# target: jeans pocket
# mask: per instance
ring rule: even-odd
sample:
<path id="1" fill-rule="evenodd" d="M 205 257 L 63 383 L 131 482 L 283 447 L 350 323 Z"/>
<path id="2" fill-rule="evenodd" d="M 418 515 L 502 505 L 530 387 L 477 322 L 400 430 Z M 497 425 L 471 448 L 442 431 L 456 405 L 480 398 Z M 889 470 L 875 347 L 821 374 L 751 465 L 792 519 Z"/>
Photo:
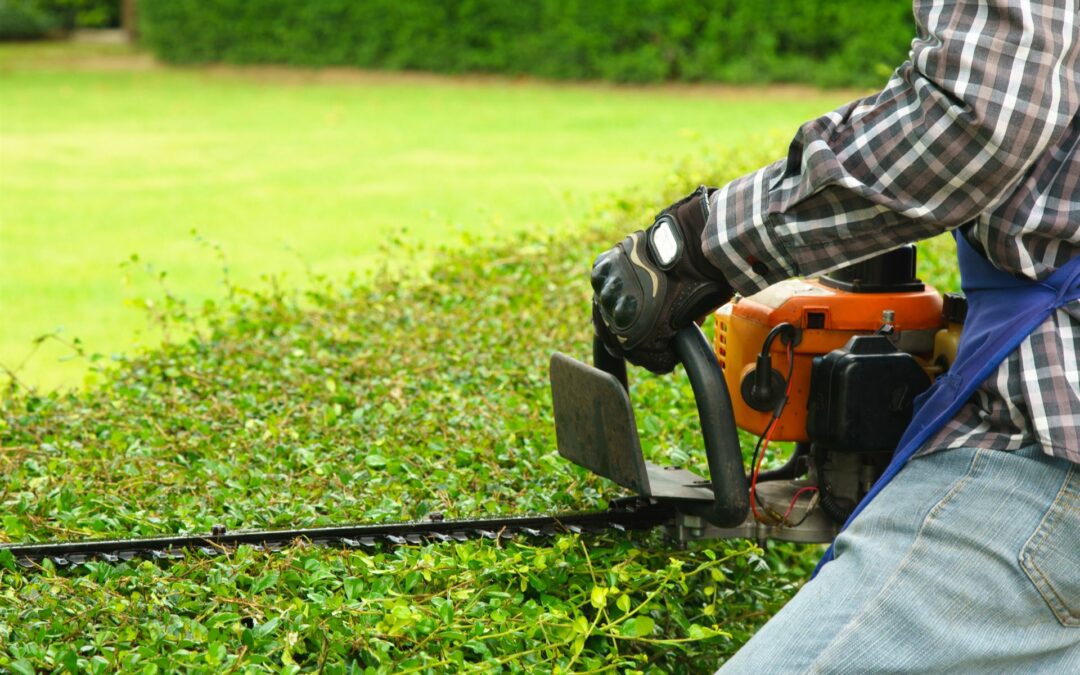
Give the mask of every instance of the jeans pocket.
<path id="1" fill-rule="evenodd" d="M 1060 623 L 1065 626 L 1080 627 L 1080 471 L 1074 466 L 1069 469 L 1065 482 L 1037 528 L 1025 544 L 1020 554 L 1019 562 L 1027 575 Z"/>

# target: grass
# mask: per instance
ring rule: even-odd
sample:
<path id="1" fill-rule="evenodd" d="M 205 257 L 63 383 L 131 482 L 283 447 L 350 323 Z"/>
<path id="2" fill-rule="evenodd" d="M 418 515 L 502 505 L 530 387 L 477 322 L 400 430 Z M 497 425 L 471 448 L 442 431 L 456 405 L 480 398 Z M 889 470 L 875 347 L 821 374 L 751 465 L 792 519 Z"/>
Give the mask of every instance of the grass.
<path id="1" fill-rule="evenodd" d="M 0 45 L 0 301 L 6 318 L 0 331 L 0 363 L 25 383 L 48 389 L 81 384 L 88 365 L 69 345 L 78 338 L 85 353 L 109 355 L 159 341 L 138 309 L 163 293 L 161 274 L 169 291 L 194 303 L 223 297 L 218 251 L 227 258 L 232 281 L 249 287 L 268 274 L 300 285 L 310 271 L 338 278 L 370 270 L 399 252 L 383 245 L 394 239 L 431 245 L 494 241 L 516 231 L 569 232 L 584 225 L 587 203 L 630 186 L 662 182 L 674 160 L 707 145 L 732 145 L 776 129 L 790 133 L 798 123 L 835 106 L 851 95 L 793 89 L 637 88 L 360 72 L 164 68 L 122 45 Z M 439 261 L 423 255 L 410 263 L 422 271 Z M 51 333 L 59 337 L 34 348 L 34 338 Z"/>

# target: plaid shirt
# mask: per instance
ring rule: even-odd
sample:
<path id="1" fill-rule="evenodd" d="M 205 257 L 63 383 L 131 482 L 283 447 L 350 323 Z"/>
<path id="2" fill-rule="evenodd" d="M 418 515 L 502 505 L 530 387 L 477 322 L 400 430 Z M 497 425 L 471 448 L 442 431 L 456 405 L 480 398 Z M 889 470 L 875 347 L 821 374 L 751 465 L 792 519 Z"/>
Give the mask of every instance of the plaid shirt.
<path id="1" fill-rule="evenodd" d="M 915 0 L 914 7 L 918 30 L 908 61 L 897 69 L 881 93 L 856 101 L 802 126 L 784 159 L 726 185 L 713 195 L 710 219 L 703 236 L 704 251 L 739 293 L 749 294 L 790 276 L 817 274 L 968 223 L 967 237 L 999 269 L 1031 279 L 1043 279 L 1080 250 L 1080 0 L 1010 1 Z M 924 450 L 969 446 L 1007 450 L 1038 442 L 1048 454 L 1080 463 L 1080 302 L 1061 308 L 1021 344 Z"/>

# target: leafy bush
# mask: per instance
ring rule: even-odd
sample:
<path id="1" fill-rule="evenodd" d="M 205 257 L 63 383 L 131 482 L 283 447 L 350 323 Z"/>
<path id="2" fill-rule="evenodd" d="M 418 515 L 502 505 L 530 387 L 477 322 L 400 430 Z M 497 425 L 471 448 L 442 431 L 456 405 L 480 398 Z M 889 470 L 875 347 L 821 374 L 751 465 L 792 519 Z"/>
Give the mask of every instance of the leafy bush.
<path id="1" fill-rule="evenodd" d="M 704 164 L 718 181 L 774 158 L 782 147 L 768 144 L 751 154 L 705 158 L 674 173 L 663 194 L 634 194 L 604 206 L 574 238 L 528 238 L 467 253 L 444 252 L 427 279 L 381 274 L 372 280 L 312 281 L 308 291 L 231 289 L 223 300 L 195 308 L 172 295 L 149 306 L 155 320 L 190 338 L 118 363 L 90 392 L 44 394 L 11 387 L 0 403 L 0 536 L 9 540 L 204 531 L 219 522 L 232 529 L 418 518 L 437 510 L 454 517 L 600 507 L 617 489 L 556 456 L 545 369 L 549 352 L 589 353 L 587 266 L 597 251 L 699 182 Z M 0 553 L 0 670 L 26 673 L 45 670 L 150 672 L 207 671 L 443 672 L 470 669 L 517 672 L 613 669 L 695 673 L 713 668 L 788 598 L 815 560 L 818 550 L 778 545 L 763 553 L 748 542 L 710 542 L 680 552 L 656 536 L 635 539 L 613 536 L 582 538 L 565 535 L 548 544 L 474 542 L 401 548 L 385 553 L 304 548 L 273 555 L 245 548 L 215 560 L 194 556 L 162 568 L 149 562 L 24 571 Z M 634 374 L 634 393 L 649 458 L 701 467 L 695 412 L 685 379 Z M 396 268 L 410 268 L 410 251 L 393 250 Z"/>
<path id="2" fill-rule="evenodd" d="M 890 0 L 804 2 L 800 0 L 732 0 L 687 2 L 679 0 L 539 0 L 517 4 L 500 0 L 311 0 L 301 3 L 282 0 L 145 0 L 140 4 L 143 39 L 161 59 L 171 62 L 281 63 L 308 66 L 343 65 L 458 73 L 475 71 L 576 79 L 599 78 L 630 82 L 656 82 L 668 80 L 748 82 L 797 81 L 828 85 L 875 85 L 904 59 L 915 28 L 909 4 Z"/>
<path id="3" fill-rule="evenodd" d="M 34 0 L 36 4 L 43 10 L 56 18 L 60 26 L 66 29 L 81 28 L 94 28 L 117 27 L 120 23 L 120 0 Z"/>
<path id="4" fill-rule="evenodd" d="M 43 37 L 51 30 L 57 27 L 57 21 L 55 17 L 44 9 L 35 0 L 0 0 L 0 40 L 22 40 L 37 39 Z"/>
<path id="5" fill-rule="evenodd" d="M 120 0 L 0 0 L 0 41 L 40 39 L 55 31 L 79 28 L 98 28 L 119 26 Z"/>

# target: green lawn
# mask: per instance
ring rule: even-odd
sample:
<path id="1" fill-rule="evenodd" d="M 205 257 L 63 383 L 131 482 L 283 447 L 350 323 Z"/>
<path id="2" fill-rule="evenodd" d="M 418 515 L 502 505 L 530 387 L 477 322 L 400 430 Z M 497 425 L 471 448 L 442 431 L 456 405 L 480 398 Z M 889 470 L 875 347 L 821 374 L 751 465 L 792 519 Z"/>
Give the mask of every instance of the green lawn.
<path id="1" fill-rule="evenodd" d="M 220 246 L 233 280 L 250 286 L 266 275 L 285 276 L 287 286 L 305 284 L 306 269 L 336 277 L 373 268 L 394 255 L 394 237 L 428 246 L 460 243 L 464 232 L 481 241 L 526 228 L 567 231 L 580 226 L 586 204 L 624 188 L 664 182 L 675 158 L 693 154 L 695 147 L 734 144 L 774 131 L 790 134 L 799 122 L 835 106 L 851 94 L 806 91 L 700 88 L 635 88 L 344 72 L 162 68 L 124 47 L 73 45 L 0 45 L 0 270 L 0 362 L 25 382 L 46 388 L 79 385 L 87 364 L 58 342 L 49 340 L 23 365 L 36 337 L 58 330 L 65 341 L 78 337 L 89 352 L 109 354 L 157 340 L 136 300 L 162 296 L 155 276 L 164 270 L 170 291 L 194 302 L 221 296 L 221 265 L 213 246 Z M 140 262 L 121 267 L 134 253 Z"/>

